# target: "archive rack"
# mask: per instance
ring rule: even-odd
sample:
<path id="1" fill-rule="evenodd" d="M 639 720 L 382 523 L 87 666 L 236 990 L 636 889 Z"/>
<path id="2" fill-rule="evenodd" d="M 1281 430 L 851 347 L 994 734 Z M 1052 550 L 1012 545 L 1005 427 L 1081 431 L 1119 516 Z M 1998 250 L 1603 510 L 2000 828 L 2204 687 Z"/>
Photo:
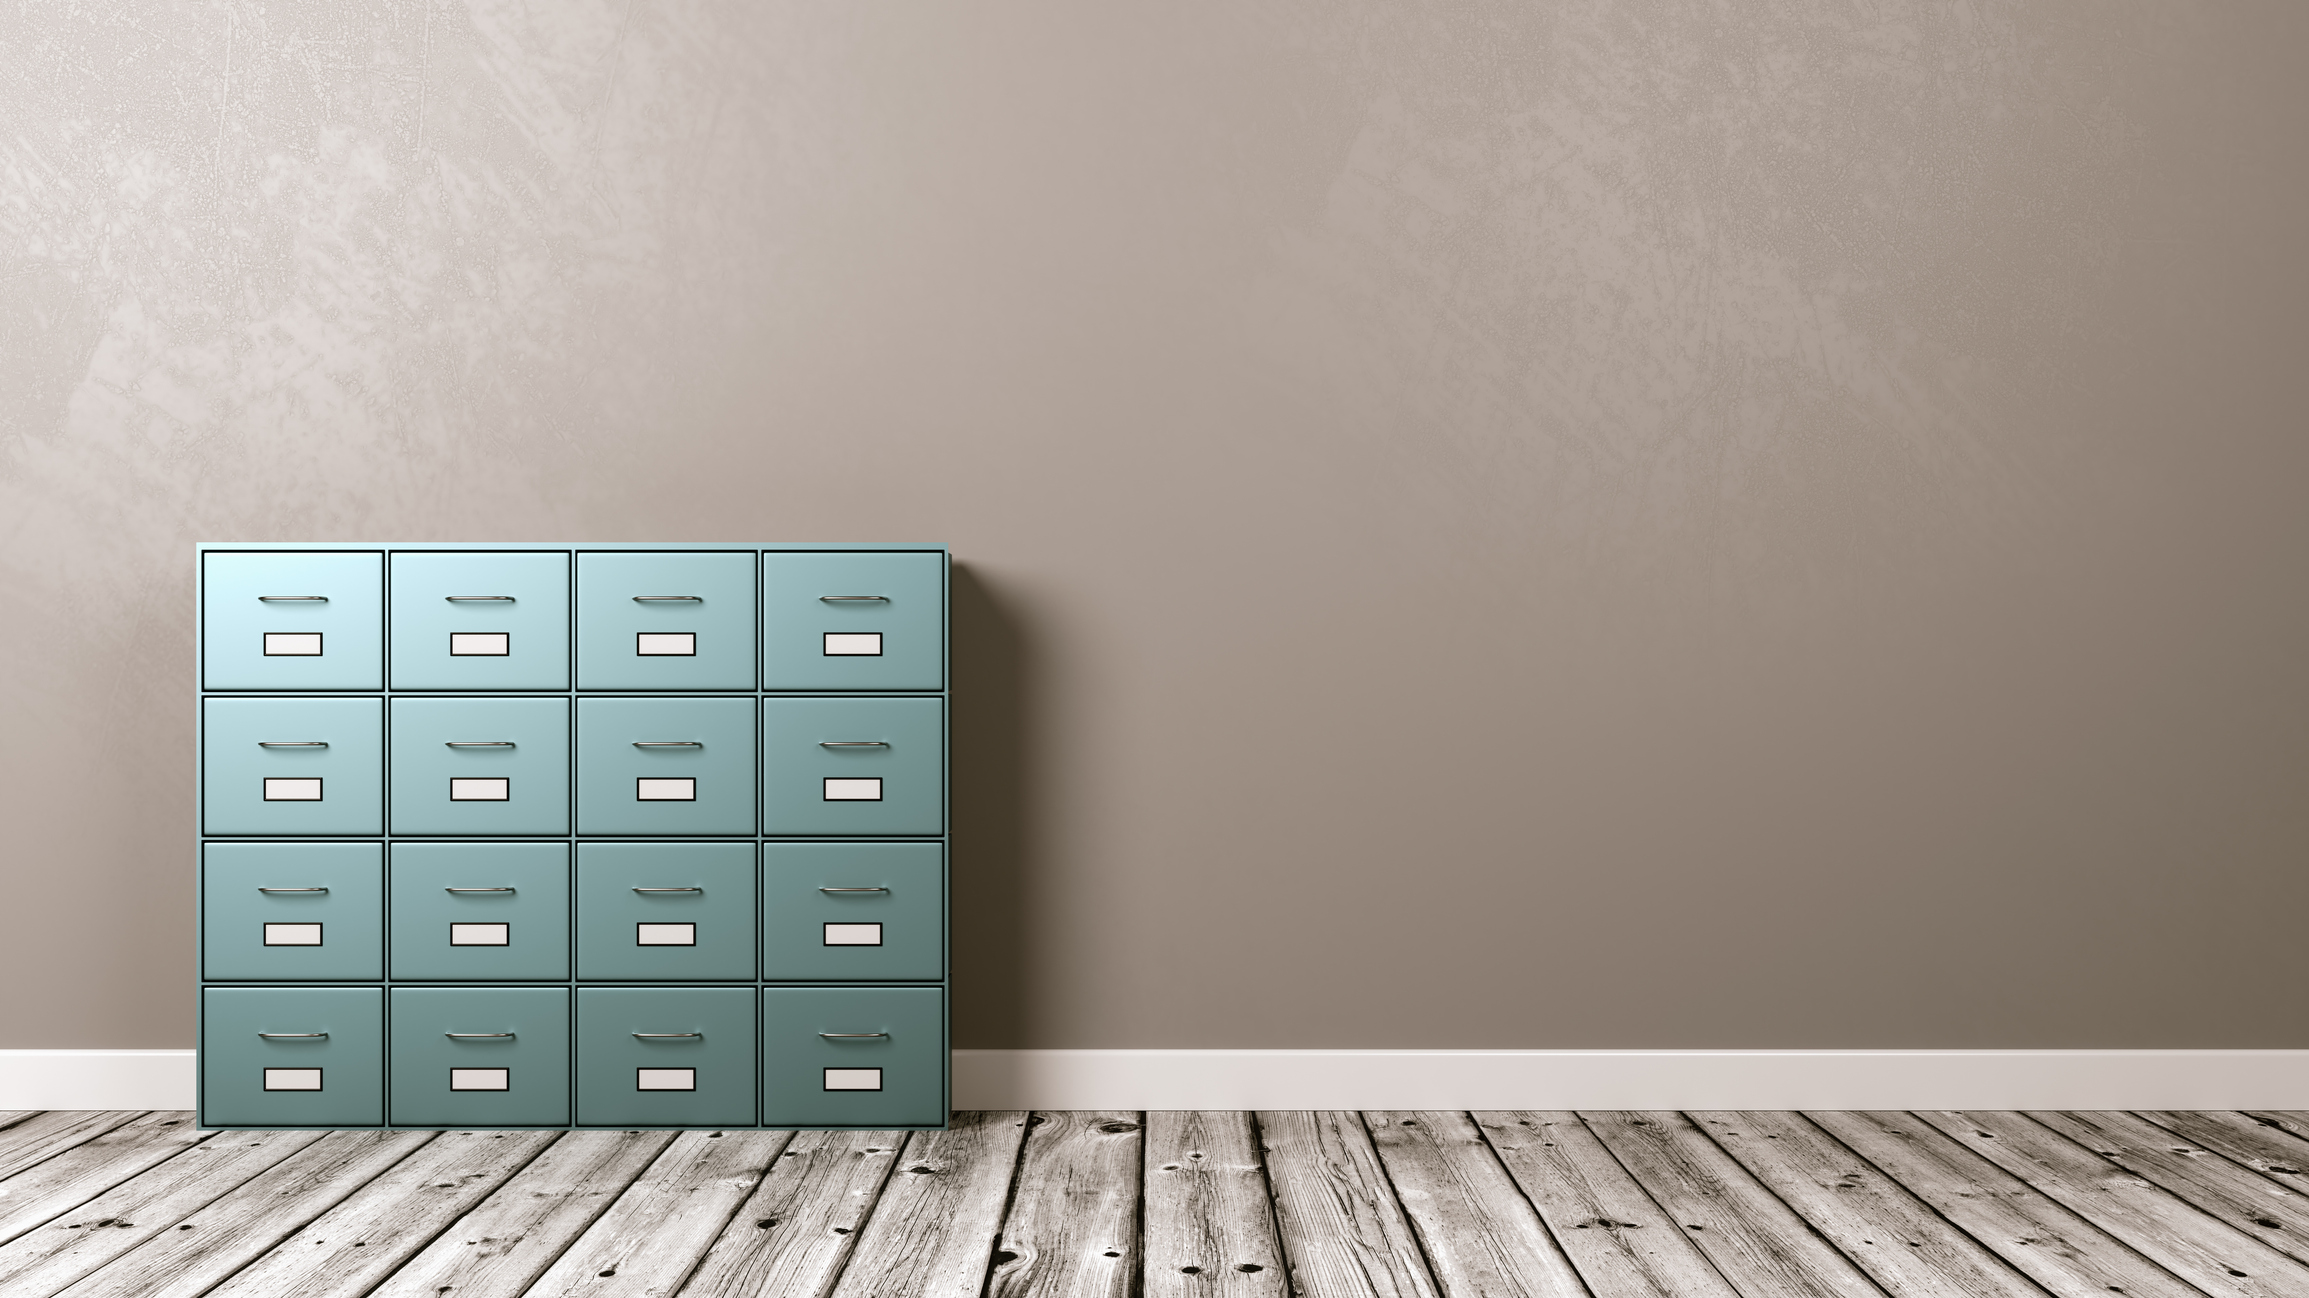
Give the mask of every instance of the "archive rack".
<path id="1" fill-rule="evenodd" d="M 947 573 L 943 546 L 852 544 L 267 544 L 198 546 L 199 1122 L 214 1128 L 937 1128 L 947 1120 Z"/>

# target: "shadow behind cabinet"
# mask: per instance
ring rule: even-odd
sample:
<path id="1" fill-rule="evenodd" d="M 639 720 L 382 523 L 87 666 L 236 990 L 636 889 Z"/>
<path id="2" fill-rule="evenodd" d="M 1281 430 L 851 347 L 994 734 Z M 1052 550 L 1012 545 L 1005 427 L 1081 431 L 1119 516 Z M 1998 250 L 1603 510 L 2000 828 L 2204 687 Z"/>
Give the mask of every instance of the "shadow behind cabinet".
<path id="1" fill-rule="evenodd" d="M 936 1128 L 947 1123 L 947 556 L 942 547 L 893 545 L 204 545 L 200 546 L 199 740 L 200 1125 L 215 1128 L 535 1127 Z"/>

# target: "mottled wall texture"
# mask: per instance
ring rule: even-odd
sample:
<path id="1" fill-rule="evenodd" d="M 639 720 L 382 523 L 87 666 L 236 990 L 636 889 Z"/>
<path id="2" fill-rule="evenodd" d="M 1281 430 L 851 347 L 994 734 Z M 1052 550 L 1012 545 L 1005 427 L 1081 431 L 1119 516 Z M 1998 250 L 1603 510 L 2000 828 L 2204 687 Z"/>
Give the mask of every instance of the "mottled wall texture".
<path id="1" fill-rule="evenodd" d="M 1012 0 L 15 0 L 0 24 L 0 1047 L 184 1047 L 192 1030 L 192 544 L 196 539 L 937 540 L 958 569 L 957 1045 L 985 1047 L 2298 1047 L 2309 872 L 2309 8 L 2298 1 Z"/>

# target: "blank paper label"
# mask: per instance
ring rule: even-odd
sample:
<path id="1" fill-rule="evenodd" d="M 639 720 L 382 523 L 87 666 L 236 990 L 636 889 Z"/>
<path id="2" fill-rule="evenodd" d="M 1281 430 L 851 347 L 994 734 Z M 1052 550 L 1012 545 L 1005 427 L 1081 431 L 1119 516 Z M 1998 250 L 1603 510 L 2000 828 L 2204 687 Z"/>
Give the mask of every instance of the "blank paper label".
<path id="1" fill-rule="evenodd" d="M 509 656 L 509 633 L 450 633 L 450 651 L 451 656 Z"/>
<path id="2" fill-rule="evenodd" d="M 263 1072 L 263 1089 L 267 1091 L 322 1091 L 322 1069 L 318 1068 L 265 1068 Z"/>
<path id="3" fill-rule="evenodd" d="M 451 1068 L 450 1073 L 450 1090 L 455 1091 L 509 1091 L 509 1068 Z"/>
<path id="4" fill-rule="evenodd" d="M 664 800 L 695 801 L 696 795 L 695 778 L 638 778 L 637 783 L 637 800 L 646 801 Z"/>
<path id="5" fill-rule="evenodd" d="M 882 946 L 882 925 L 878 923 L 838 923 L 828 922 L 823 925 L 823 944 L 827 946 Z"/>
<path id="6" fill-rule="evenodd" d="M 878 778 L 830 778 L 824 778 L 824 800 L 860 800 L 877 801 L 882 800 L 882 780 Z"/>
<path id="7" fill-rule="evenodd" d="M 509 778 L 463 778 L 452 778 L 450 782 L 450 800 L 455 801 L 509 801 Z"/>
<path id="8" fill-rule="evenodd" d="M 321 633 L 306 632 L 302 633 L 263 633 L 263 652 L 265 656 L 321 656 L 323 652 L 323 637 Z"/>
<path id="9" fill-rule="evenodd" d="M 637 633 L 637 656 L 696 656 L 696 633 Z"/>
<path id="10" fill-rule="evenodd" d="M 455 946 L 509 946 L 509 923 L 451 923 L 450 928 L 450 945 Z"/>
<path id="11" fill-rule="evenodd" d="M 263 779 L 263 796 L 265 801 L 322 801 L 322 780 L 318 778 L 278 778 L 268 777 Z"/>
<path id="12" fill-rule="evenodd" d="M 880 656 L 882 652 L 882 633 L 829 633 L 823 635 L 823 653 L 827 656 Z"/>
<path id="13" fill-rule="evenodd" d="M 263 928 L 263 943 L 267 946 L 323 946 L 322 932 L 323 928 L 321 923 L 264 923 Z"/>
<path id="14" fill-rule="evenodd" d="M 825 1068 L 823 1072 L 824 1078 L 823 1089 L 827 1091 L 880 1091 L 882 1087 L 882 1070 L 878 1068 Z"/>
<path id="15" fill-rule="evenodd" d="M 695 946 L 695 923 L 638 923 L 637 928 L 637 944 L 643 946 Z"/>
<path id="16" fill-rule="evenodd" d="M 695 1068 L 639 1068 L 637 1072 L 637 1091 L 695 1091 Z"/>

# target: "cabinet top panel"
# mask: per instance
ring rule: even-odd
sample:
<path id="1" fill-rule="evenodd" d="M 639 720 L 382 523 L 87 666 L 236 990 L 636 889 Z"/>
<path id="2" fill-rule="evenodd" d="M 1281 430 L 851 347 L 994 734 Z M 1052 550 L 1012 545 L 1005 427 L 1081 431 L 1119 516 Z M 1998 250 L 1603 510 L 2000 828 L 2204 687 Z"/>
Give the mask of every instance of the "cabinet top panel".
<path id="1" fill-rule="evenodd" d="M 944 543 L 868 542 L 534 542 L 474 541 L 460 542 L 296 541 L 292 542 L 200 542 L 195 546 L 199 552 L 218 551 L 556 551 L 628 552 L 742 550 L 779 551 L 946 551 Z"/>

